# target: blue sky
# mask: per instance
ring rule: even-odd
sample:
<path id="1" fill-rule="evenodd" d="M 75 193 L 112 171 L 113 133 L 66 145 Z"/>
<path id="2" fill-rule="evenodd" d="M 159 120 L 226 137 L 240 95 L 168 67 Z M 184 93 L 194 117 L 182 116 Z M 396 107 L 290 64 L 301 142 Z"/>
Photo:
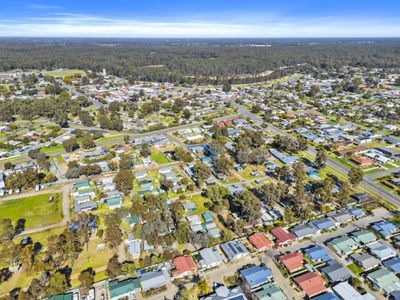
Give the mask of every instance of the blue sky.
<path id="1" fill-rule="evenodd" d="M 40 0 L 34 1 L 10 0 L 2 2 L 0 13 L 0 36 L 43 36 L 66 37 L 231 37 L 400 37 L 400 0 L 275 0 L 244 0 L 240 1 L 230 0 L 115 0 Z"/>

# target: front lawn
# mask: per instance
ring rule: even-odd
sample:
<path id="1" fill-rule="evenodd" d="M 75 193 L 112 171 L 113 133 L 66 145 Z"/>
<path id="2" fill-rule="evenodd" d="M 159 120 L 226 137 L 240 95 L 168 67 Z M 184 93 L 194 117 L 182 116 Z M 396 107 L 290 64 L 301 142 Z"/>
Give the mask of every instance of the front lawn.
<path id="1" fill-rule="evenodd" d="M 25 228 L 27 229 L 56 223 L 62 220 L 62 193 L 54 194 L 44 194 L 31 197 L 5 201 L 0 204 L 0 217 L 5 218 L 10 218 L 14 224 L 19 219 L 25 219 Z M 52 196 L 53 198 L 53 202 L 49 203 L 48 199 Z"/>
<path id="2" fill-rule="evenodd" d="M 363 269 L 362 269 L 354 263 L 351 264 L 347 266 L 353 274 L 354 273 L 357 277 L 361 276 L 359 275 L 364 272 Z"/>
<path id="3" fill-rule="evenodd" d="M 170 162 L 164 155 L 162 152 L 158 152 L 158 153 L 151 154 L 150 156 L 151 160 L 161 165 L 162 164 L 166 164 Z"/>

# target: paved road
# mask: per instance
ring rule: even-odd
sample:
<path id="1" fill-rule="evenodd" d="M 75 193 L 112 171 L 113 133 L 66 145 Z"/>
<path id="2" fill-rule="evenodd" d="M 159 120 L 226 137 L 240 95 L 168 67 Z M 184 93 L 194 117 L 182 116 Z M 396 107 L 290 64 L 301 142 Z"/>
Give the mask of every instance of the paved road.
<path id="1" fill-rule="evenodd" d="M 400 197 L 381 187 L 374 182 L 369 177 L 365 177 L 362 183 L 361 182 L 361 187 L 368 191 L 369 191 L 378 196 L 383 198 L 398 207 L 400 207 Z M 236 107 L 239 113 L 243 114 L 242 115 L 251 119 L 256 123 L 263 127 L 265 126 L 262 118 L 250 112 L 241 105 L 237 103 L 233 100 L 231 100 L 232 106 Z M 333 168 L 346 175 L 348 174 L 349 170 L 347 167 L 339 163 L 331 158 L 328 158 L 327 165 Z M 287 133 L 281 130 L 270 124 L 266 127 L 272 132 L 276 134 L 289 136 Z M 308 151 L 314 158 L 317 152 L 314 147 L 309 147 Z"/>
<path id="2" fill-rule="evenodd" d="M 374 179 L 388 175 L 395 173 L 400 172 L 400 167 L 397 167 L 393 168 L 376 172 L 365 175 L 364 177 L 370 180 L 374 180 Z"/>

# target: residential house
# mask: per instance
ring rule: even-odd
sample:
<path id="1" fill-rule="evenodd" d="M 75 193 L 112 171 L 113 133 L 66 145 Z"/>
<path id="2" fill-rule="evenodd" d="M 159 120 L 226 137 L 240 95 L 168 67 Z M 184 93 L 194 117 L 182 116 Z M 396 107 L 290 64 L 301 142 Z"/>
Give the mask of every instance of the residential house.
<path id="1" fill-rule="evenodd" d="M 291 243 L 295 241 L 296 240 L 296 236 L 293 233 L 285 231 L 285 230 L 279 227 L 274 227 L 270 232 L 271 234 L 274 238 L 276 244 L 280 246 L 286 245 Z"/>
<path id="2" fill-rule="evenodd" d="M 172 264 L 176 267 L 173 271 L 172 269 L 172 274 L 173 276 L 178 278 L 187 276 L 192 274 L 196 272 L 197 270 L 196 266 L 191 256 L 180 256 L 178 257 L 177 257 L 172 260 Z"/>
<path id="3" fill-rule="evenodd" d="M 273 283 L 268 283 L 263 285 L 262 285 L 259 290 L 257 290 L 254 294 L 256 300 L 287 300 L 287 298 L 280 288 L 275 284 Z"/>
<path id="4" fill-rule="evenodd" d="M 201 300 L 245 300 L 247 299 L 244 293 L 241 289 L 241 288 L 237 286 L 230 289 L 225 286 L 218 286 L 217 288 L 216 286 L 214 293 L 210 294 L 206 296 L 198 298 Z"/>
<path id="5" fill-rule="evenodd" d="M 357 220 L 365 216 L 366 214 L 366 212 L 360 208 L 354 207 L 356 208 L 349 208 L 348 210 L 349 214 L 353 216 L 353 218 L 357 219 Z"/>
<path id="6" fill-rule="evenodd" d="M 303 269 L 303 257 L 302 253 L 298 252 L 295 252 L 291 253 L 279 256 L 278 258 L 281 264 L 291 273 L 293 273 L 302 269 Z"/>
<path id="7" fill-rule="evenodd" d="M 307 256 L 313 263 L 326 262 L 330 261 L 332 259 L 329 255 L 326 249 L 320 246 L 313 246 L 313 247 L 305 249 L 304 252 Z"/>
<path id="8" fill-rule="evenodd" d="M 382 242 L 378 241 L 366 245 L 369 251 L 369 252 L 382 261 L 392 258 L 397 256 L 397 251 L 396 251 L 387 245 Z"/>
<path id="9" fill-rule="evenodd" d="M 219 253 L 216 249 L 210 248 L 206 248 L 199 250 L 199 255 L 200 257 L 199 262 L 201 266 L 202 269 L 207 269 L 214 268 L 222 264 L 222 259 Z"/>
<path id="10" fill-rule="evenodd" d="M 141 286 L 144 292 L 146 292 L 152 290 L 156 290 L 166 286 L 170 278 L 167 272 L 162 270 L 158 270 L 160 271 L 152 271 L 145 273 L 141 274 L 140 278 Z"/>
<path id="11" fill-rule="evenodd" d="M 109 294 L 110 296 L 110 300 L 129 299 L 134 299 L 135 297 L 135 292 L 141 289 L 140 288 L 139 280 L 135 278 L 135 279 L 130 278 L 122 281 L 114 280 L 110 281 L 108 285 Z"/>
<path id="12" fill-rule="evenodd" d="M 364 245 L 368 244 L 377 240 L 377 239 L 376 235 L 372 232 L 368 230 L 359 230 L 361 231 L 356 231 L 351 233 L 351 235 L 352 239 L 359 243 L 359 244 Z"/>
<path id="13" fill-rule="evenodd" d="M 358 242 L 347 236 L 341 236 L 330 241 L 327 245 L 336 252 L 339 256 L 343 257 L 348 255 L 352 253 L 354 251 L 359 248 L 359 246 Z"/>
<path id="14" fill-rule="evenodd" d="M 250 289 L 254 289 L 271 281 L 272 279 L 272 274 L 271 270 L 266 267 L 262 266 L 255 265 L 255 266 L 240 270 L 239 272 L 244 281 Z"/>
<path id="15" fill-rule="evenodd" d="M 327 292 L 312 298 L 314 300 L 340 300 L 334 293 L 328 292 Z"/>
<path id="16" fill-rule="evenodd" d="M 290 233 L 291 231 L 299 240 L 303 239 L 307 237 L 311 237 L 316 234 L 317 234 L 318 230 L 314 227 L 310 226 L 306 224 L 300 224 L 290 229 Z"/>
<path id="17" fill-rule="evenodd" d="M 254 247 L 257 253 L 258 252 L 265 251 L 272 248 L 272 242 L 262 233 L 256 233 L 252 235 L 247 239 L 250 241 L 250 242 Z"/>
<path id="18" fill-rule="evenodd" d="M 308 223 L 310 225 L 316 228 L 320 232 L 333 229 L 337 227 L 336 226 L 332 221 L 331 219 L 327 218 L 320 218 L 322 219 L 313 220 Z"/>
<path id="19" fill-rule="evenodd" d="M 363 270 L 366 271 L 373 269 L 379 266 L 380 265 L 380 261 L 378 259 L 371 255 L 367 253 L 362 254 L 358 253 L 354 253 L 356 254 L 351 255 L 350 259 Z"/>
<path id="20" fill-rule="evenodd" d="M 350 271 L 345 267 L 339 263 L 335 261 L 331 260 L 326 267 L 321 268 L 321 271 L 329 280 L 332 283 L 347 281 L 351 276 Z"/>
<path id="21" fill-rule="evenodd" d="M 386 267 L 390 270 L 397 274 L 400 273 L 400 258 L 398 257 L 394 257 L 396 258 L 392 258 L 388 260 L 387 260 L 383 263 L 385 267 Z"/>
<path id="22" fill-rule="evenodd" d="M 387 296 L 393 292 L 396 291 L 400 290 L 400 279 L 392 272 L 386 269 L 382 268 L 368 274 L 367 279 L 372 283 L 374 287 L 380 291 L 386 296 Z"/>
<path id="23" fill-rule="evenodd" d="M 334 292 L 338 295 L 341 300 L 375 300 L 375 297 L 368 293 L 362 295 L 354 288 L 347 282 L 343 282 L 336 284 L 333 288 Z"/>
<path id="24" fill-rule="evenodd" d="M 249 252 L 247 248 L 239 241 L 230 241 L 220 245 L 221 248 L 224 253 L 228 259 L 230 261 L 239 259 L 249 255 Z"/>
<path id="25" fill-rule="evenodd" d="M 322 293 L 326 290 L 325 283 L 325 282 L 321 276 L 321 275 L 316 272 L 309 272 L 304 274 L 303 274 L 295 278 L 294 277 L 294 282 L 302 289 L 305 296 L 312 297 Z"/>
<path id="26" fill-rule="evenodd" d="M 351 222 L 353 219 L 353 217 L 346 211 L 341 211 L 343 212 L 338 212 L 331 215 L 330 214 L 330 218 L 334 221 L 336 226 L 337 226 Z"/>
<path id="27" fill-rule="evenodd" d="M 390 221 L 382 220 L 372 225 L 372 229 L 382 236 L 383 238 L 387 239 L 391 237 L 400 231 L 398 226 Z"/>

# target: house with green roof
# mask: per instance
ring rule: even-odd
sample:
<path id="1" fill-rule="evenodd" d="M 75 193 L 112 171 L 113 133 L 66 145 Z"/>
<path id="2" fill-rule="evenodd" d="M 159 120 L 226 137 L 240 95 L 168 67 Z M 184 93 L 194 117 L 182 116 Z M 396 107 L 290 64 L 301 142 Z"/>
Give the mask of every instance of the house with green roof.
<path id="1" fill-rule="evenodd" d="M 286 300 L 287 298 L 280 288 L 278 287 L 273 283 L 268 283 L 266 284 L 261 286 L 261 289 L 254 293 L 256 299 L 261 300 Z"/>
<path id="2" fill-rule="evenodd" d="M 73 187 L 76 191 L 77 190 L 88 188 L 90 187 L 90 181 L 88 180 L 83 180 L 85 181 L 76 182 Z"/>
<path id="3" fill-rule="evenodd" d="M 359 231 L 353 232 L 351 235 L 352 239 L 359 243 L 359 244 L 363 244 L 363 245 L 376 241 L 377 239 L 376 235 L 372 232 L 368 230 L 361 230 Z"/>
<path id="4" fill-rule="evenodd" d="M 122 203 L 122 197 L 120 196 L 115 196 L 117 197 L 113 197 L 107 198 L 106 202 L 109 208 L 112 209 L 116 208 L 121 207 Z"/>
<path id="5" fill-rule="evenodd" d="M 208 211 L 202 214 L 202 215 L 204 219 L 205 223 L 210 223 L 214 221 L 212 214 Z"/>
<path id="6" fill-rule="evenodd" d="M 71 293 L 64 293 L 66 294 L 61 294 L 52 296 L 47 299 L 49 300 L 72 300 L 73 298 L 73 294 Z"/>
<path id="7" fill-rule="evenodd" d="M 387 296 L 391 293 L 395 291 L 400 290 L 400 279 L 392 272 L 386 269 L 382 268 L 368 274 L 367 277 L 368 279 L 373 285 L 376 288 Z"/>
<path id="8" fill-rule="evenodd" d="M 109 282 L 109 290 L 110 300 L 118 300 L 124 298 L 133 299 L 137 298 L 135 296 L 135 292 L 139 290 L 140 290 L 140 286 L 139 281 L 136 277 L 135 279 L 130 278 L 122 281 L 114 280 Z"/>
<path id="9" fill-rule="evenodd" d="M 353 251 L 359 248 L 359 243 L 353 239 L 347 236 L 341 236 L 330 241 L 327 245 L 336 252 L 339 256 L 343 257 L 353 253 Z"/>
<path id="10" fill-rule="evenodd" d="M 133 215 L 129 214 L 128 218 L 128 222 L 131 228 L 132 227 L 133 227 L 137 225 L 138 221 L 138 217 L 135 215 Z"/>

